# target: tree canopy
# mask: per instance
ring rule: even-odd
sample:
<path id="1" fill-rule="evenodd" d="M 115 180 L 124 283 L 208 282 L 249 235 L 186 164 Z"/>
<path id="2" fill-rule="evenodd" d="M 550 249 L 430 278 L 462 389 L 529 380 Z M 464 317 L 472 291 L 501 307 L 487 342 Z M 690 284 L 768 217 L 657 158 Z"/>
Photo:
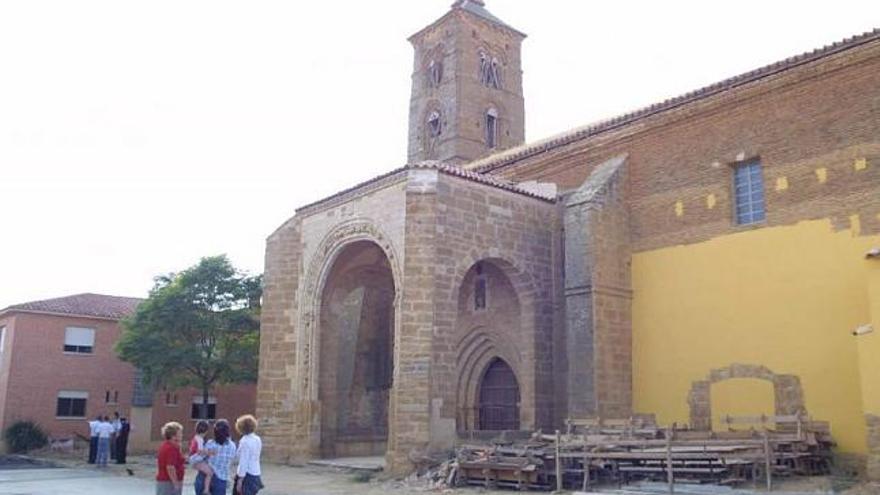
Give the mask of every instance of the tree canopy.
<path id="1" fill-rule="evenodd" d="M 146 300 L 138 306 L 135 312 L 123 321 L 123 333 L 115 348 L 119 357 L 142 370 L 144 378 L 151 384 L 178 387 L 192 386 L 199 388 L 203 395 L 202 417 L 206 416 L 210 388 L 216 384 L 256 381 L 259 344 L 259 315 L 262 290 L 261 276 L 251 276 L 234 268 L 225 255 L 202 258 L 199 263 L 179 273 L 172 273 L 155 278 L 155 284 Z"/>

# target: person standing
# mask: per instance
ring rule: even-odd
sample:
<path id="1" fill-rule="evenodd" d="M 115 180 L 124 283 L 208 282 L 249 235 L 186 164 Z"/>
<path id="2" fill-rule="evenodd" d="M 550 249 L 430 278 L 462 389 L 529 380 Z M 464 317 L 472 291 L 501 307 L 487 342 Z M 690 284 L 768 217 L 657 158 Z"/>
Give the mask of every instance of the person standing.
<path id="1" fill-rule="evenodd" d="M 95 464 L 96 460 L 98 441 L 98 427 L 101 421 L 101 416 L 97 416 L 94 420 L 88 422 L 90 433 L 90 438 L 88 460 L 88 464 Z"/>
<path id="2" fill-rule="evenodd" d="M 176 422 L 168 422 L 160 429 L 164 440 L 159 449 L 157 458 L 156 495 L 181 495 L 184 476 L 184 469 L 185 459 L 181 452 L 181 443 L 183 436 L 183 426 Z"/>
<path id="3" fill-rule="evenodd" d="M 235 442 L 230 439 L 231 429 L 228 420 L 220 419 L 215 423 L 213 431 L 213 438 L 205 443 L 204 450 L 208 455 L 207 460 L 213 473 L 209 491 L 205 488 L 206 476 L 205 472 L 199 472 L 195 481 L 195 495 L 202 495 L 206 493 L 213 495 L 226 495 L 231 465 L 237 453 Z"/>
<path id="4" fill-rule="evenodd" d="M 96 463 L 98 467 L 107 467 L 110 451 L 110 441 L 113 431 L 113 427 L 108 417 L 104 415 L 104 417 L 97 427 L 98 438 L 98 442 L 96 458 Z"/>
<path id="5" fill-rule="evenodd" d="M 258 423 L 255 417 L 248 414 L 238 418 L 236 422 L 236 430 L 242 435 L 237 453 L 239 460 L 237 468 L 237 475 L 236 490 L 243 495 L 256 495 L 264 486 L 261 480 L 261 469 L 260 460 L 262 443 L 260 437 L 256 435 Z"/>
<path id="6" fill-rule="evenodd" d="M 121 417 L 120 420 L 120 428 L 116 438 L 116 460 L 117 464 L 126 464 L 127 458 L 127 447 L 131 426 L 125 417 Z"/>
<path id="7" fill-rule="evenodd" d="M 110 438 L 110 459 L 114 460 L 117 458 L 116 445 L 116 441 L 119 431 L 121 427 L 120 415 L 118 411 L 115 411 L 111 425 L 113 426 L 113 431 Z"/>

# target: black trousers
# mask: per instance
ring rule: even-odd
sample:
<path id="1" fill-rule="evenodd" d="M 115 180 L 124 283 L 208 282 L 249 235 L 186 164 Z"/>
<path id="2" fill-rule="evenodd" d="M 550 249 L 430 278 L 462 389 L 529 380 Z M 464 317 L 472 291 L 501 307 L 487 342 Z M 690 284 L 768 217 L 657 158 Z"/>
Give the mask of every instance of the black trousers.
<path id="1" fill-rule="evenodd" d="M 97 449 L 98 437 L 93 435 L 90 439 L 88 459 L 88 464 L 95 464 L 96 460 Z"/>
<path id="2" fill-rule="evenodd" d="M 126 464 L 127 451 L 128 435 L 126 434 L 124 435 L 117 435 L 115 444 L 116 452 L 116 460 L 117 464 Z"/>

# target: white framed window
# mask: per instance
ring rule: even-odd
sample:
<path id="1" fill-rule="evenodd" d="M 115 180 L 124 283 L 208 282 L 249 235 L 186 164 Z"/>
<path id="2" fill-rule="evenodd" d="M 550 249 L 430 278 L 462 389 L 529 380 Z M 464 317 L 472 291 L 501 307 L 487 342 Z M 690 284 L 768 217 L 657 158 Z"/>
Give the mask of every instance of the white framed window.
<path id="1" fill-rule="evenodd" d="M 764 191 L 763 171 L 760 160 L 756 159 L 734 165 L 733 175 L 735 220 L 738 225 L 745 225 L 763 222 L 766 218 L 766 211 Z"/>
<path id="2" fill-rule="evenodd" d="M 165 403 L 166 407 L 175 407 L 179 405 L 178 401 L 178 397 L 177 393 L 174 393 L 166 391 L 165 394 Z"/>
<path id="3" fill-rule="evenodd" d="M 67 327 L 65 330 L 64 352 L 71 353 L 89 354 L 93 353 L 95 337 L 95 329 L 78 327 Z"/>
<path id="4" fill-rule="evenodd" d="M 56 417 L 63 418 L 86 418 L 86 408 L 88 397 L 88 392 L 82 391 L 59 391 L 56 404 Z"/>
<path id="5" fill-rule="evenodd" d="M 216 419 L 216 407 L 217 401 L 214 396 L 209 396 L 208 401 L 207 414 L 202 418 L 201 410 L 203 399 L 202 395 L 197 395 L 192 398 L 191 419 L 197 420 L 202 419 L 211 420 Z"/>
<path id="6" fill-rule="evenodd" d="M 0 326 L 0 363 L 4 362 L 3 361 L 3 355 L 5 348 L 6 327 L 4 326 Z"/>

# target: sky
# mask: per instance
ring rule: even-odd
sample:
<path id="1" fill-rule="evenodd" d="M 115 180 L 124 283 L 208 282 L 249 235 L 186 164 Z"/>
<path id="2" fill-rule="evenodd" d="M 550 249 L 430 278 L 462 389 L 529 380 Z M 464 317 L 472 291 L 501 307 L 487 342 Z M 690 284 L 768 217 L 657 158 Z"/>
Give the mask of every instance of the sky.
<path id="1" fill-rule="evenodd" d="M 301 206 L 404 164 L 413 51 L 406 38 L 445 13 L 453 0 L 226 1 L 222 0 L 0 0 L 0 306 L 84 292 L 145 297 L 156 275 L 184 269 L 205 256 L 226 253 L 235 265 L 254 274 L 262 272 L 265 238 Z M 523 50 L 527 140 L 534 140 L 626 112 L 880 26 L 880 4 L 877 0 L 797 1 L 690 1 L 486 0 L 489 11 L 528 35 Z"/>

